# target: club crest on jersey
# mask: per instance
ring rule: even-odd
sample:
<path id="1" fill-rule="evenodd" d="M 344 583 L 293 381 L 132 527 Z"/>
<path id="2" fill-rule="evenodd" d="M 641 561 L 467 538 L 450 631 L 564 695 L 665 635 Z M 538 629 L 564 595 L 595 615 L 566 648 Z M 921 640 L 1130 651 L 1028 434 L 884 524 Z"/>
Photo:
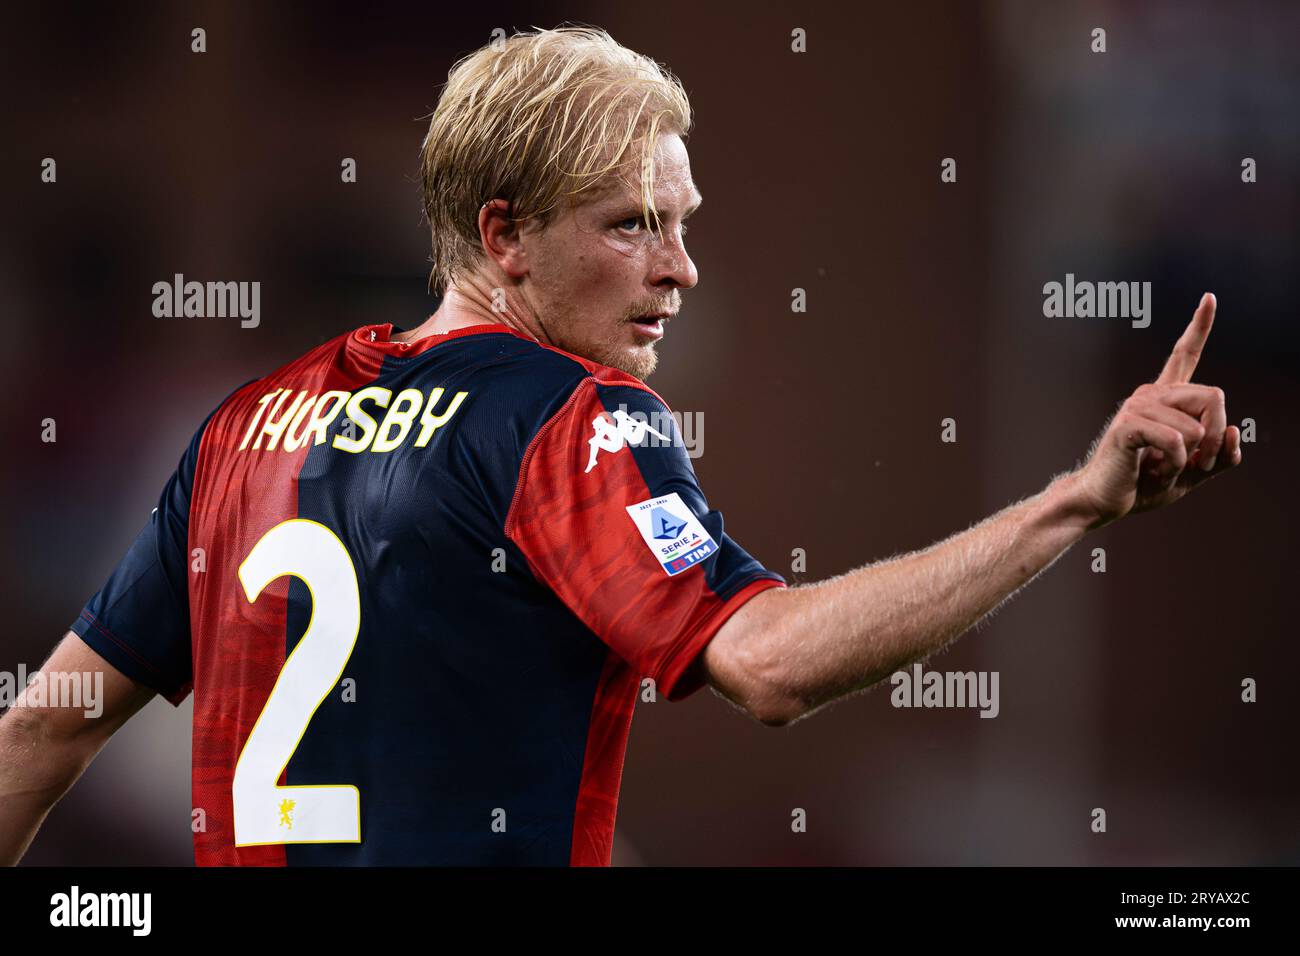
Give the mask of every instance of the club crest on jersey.
<path id="1" fill-rule="evenodd" d="M 650 499 L 625 508 L 646 544 L 668 576 L 674 576 L 701 562 L 718 550 L 718 546 L 695 515 L 685 504 L 677 492 L 668 495 Z"/>
<path id="2" fill-rule="evenodd" d="M 616 453 L 629 444 L 639 444 L 649 434 L 667 443 L 670 439 L 645 422 L 632 418 L 623 408 L 613 411 L 612 419 L 603 414 L 592 420 L 593 435 L 588 441 L 590 448 L 589 460 L 584 473 L 590 473 L 597 464 L 597 456 L 600 451 Z"/>

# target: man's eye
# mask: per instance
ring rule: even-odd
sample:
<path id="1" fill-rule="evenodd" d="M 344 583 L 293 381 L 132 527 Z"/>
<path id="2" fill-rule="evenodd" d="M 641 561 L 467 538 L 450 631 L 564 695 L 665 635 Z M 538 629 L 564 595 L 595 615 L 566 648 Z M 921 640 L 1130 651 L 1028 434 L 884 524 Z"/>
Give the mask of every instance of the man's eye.
<path id="1" fill-rule="evenodd" d="M 640 227 L 649 228 L 643 218 L 639 217 L 631 217 L 621 221 L 616 224 L 617 228 L 629 231 L 639 231 Z M 680 231 L 683 236 L 687 233 L 688 229 L 687 225 L 683 222 L 680 226 Z"/>

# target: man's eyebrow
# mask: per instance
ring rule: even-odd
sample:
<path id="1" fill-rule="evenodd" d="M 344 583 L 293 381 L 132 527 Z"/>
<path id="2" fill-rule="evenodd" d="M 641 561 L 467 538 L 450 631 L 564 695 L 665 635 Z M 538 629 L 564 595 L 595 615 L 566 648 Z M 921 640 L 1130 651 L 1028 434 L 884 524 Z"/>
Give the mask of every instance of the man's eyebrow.
<path id="1" fill-rule="evenodd" d="M 642 199 L 638 196 L 627 195 L 609 202 L 611 210 L 616 209 L 622 211 L 641 213 L 642 205 Z M 699 208 L 703 201 L 703 195 L 696 189 L 693 201 L 685 210 L 682 217 L 684 219 L 690 216 Z"/>

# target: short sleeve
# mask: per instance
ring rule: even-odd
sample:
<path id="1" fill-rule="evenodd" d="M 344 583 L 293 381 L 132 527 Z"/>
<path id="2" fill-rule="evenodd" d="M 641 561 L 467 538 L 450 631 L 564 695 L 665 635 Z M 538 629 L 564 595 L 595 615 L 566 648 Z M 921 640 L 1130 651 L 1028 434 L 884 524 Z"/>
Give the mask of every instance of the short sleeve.
<path id="1" fill-rule="evenodd" d="M 722 513 L 709 507 L 698 482 L 678 426 L 665 404 L 649 389 L 624 384 L 608 385 L 589 377 L 576 387 L 567 404 L 542 427 L 526 452 L 505 530 L 527 559 L 533 574 L 556 594 L 599 638 L 644 676 L 651 677 L 668 700 L 680 700 L 703 687 L 703 680 L 686 672 L 727 618 L 762 590 L 786 585 L 781 576 L 767 570 L 725 533 Z"/>
<path id="2" fill-rule="evenodd" d="M 188 535 L 190 498 L 205 421 L 193 438 L 163 490 L 156 508 L 127 552 L 102 587 L 85 605 L 70 629 L 113 666 L 133 680 L 154 690 L 178 707 L 193 688 L 188 589 L 189 557 Z"/>

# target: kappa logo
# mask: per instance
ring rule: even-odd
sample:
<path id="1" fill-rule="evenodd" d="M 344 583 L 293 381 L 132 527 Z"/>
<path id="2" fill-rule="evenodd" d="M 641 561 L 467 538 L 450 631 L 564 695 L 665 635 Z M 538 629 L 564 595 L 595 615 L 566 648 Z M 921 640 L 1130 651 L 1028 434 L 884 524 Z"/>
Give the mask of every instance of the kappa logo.
<path id="1" fill-rule="evenodd" d="M 590 457 L 584 473 L 590 473 L 597 464 L 597 456 L 600 451 L 615 453 L 621 450 L 628 444 L 640 444 L 648 434 L 666 442 L 671 440 L 645 422 L 638 421 L 621 408 L 613 412 L 612 419 L 603 415 L 597 417 L 592 421 L 593 435 L 588 442 L 590 449 Z"/>

